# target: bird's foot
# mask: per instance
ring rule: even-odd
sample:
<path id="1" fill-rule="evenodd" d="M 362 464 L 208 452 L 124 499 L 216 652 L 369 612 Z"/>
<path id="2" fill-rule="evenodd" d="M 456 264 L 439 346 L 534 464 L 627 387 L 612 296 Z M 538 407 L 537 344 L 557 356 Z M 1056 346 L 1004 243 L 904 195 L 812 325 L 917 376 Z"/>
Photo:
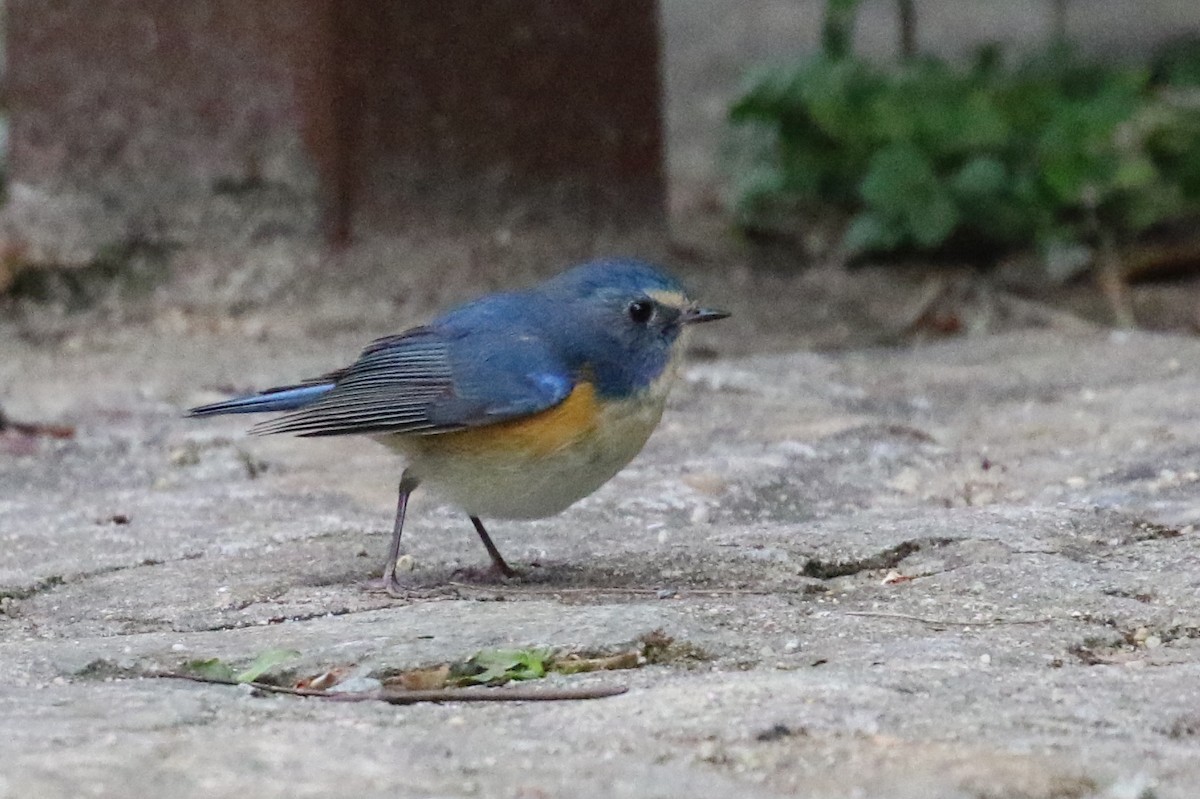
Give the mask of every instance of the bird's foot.
<path id="1" fill-rule="evenodd" d="M 456 594 L 455 589 L 451 586 L 433 586 L 421 585 L 409 576 L 393 576 L 366 580 L 361 586 L 370 593 L 383 594 L 393 598 L 410 600 L 435 598 Z"/>
<path id="2" fill-rule="evenodd" d="M 404 598 L 417 587 L 409 581 L 402 581 L 392 576 L 392 579 L 378 578 L 371 579 L 362 583 L 362 587 L 366 592 L 388 595 L 395 598 Z"/>

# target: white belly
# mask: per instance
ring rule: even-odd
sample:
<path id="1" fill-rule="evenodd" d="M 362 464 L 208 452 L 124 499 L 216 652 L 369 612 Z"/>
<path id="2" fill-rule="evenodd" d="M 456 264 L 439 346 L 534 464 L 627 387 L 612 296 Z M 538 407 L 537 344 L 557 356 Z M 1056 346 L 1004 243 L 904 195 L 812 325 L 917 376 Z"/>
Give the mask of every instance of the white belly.
<path id="1" fill-rule="evenodd" d="M 638 399 L 604 407 L 594 431 L 548 454 L 532 457 L 519 453 L 481 453 L 445 452 L 416 437 L 395 435 L 378 438 L 383 443 L 407 457 L 411 474 L 437 495 L 473 516 L 503 519 L 535 519 L 555 514 L 598 489 L 638 454 L 662 417 L 669 380 L 664 380 Z"/>

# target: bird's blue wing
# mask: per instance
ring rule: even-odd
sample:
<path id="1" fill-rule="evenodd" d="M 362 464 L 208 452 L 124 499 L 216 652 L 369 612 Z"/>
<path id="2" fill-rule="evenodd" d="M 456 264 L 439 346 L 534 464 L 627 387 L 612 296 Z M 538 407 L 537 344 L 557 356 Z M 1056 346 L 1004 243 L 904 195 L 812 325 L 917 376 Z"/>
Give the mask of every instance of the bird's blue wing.
<path id="1" fill-rule="evenodd" d="M 369 346 L 352 366 L 328 376 L 336 382 L 328 393 L 304 408 L 255 426 L 254 433 L 295 433 L 302 437 L 362 433 L 398 433 L 431 434 L 449 432 L 526 416 L 553 407 L 568 398 L 575 384 L 572 376 L 535 334 L 519 329 L 462 330 L 445 327 L 420 327 L 398 336 L 382 339 Z"/>

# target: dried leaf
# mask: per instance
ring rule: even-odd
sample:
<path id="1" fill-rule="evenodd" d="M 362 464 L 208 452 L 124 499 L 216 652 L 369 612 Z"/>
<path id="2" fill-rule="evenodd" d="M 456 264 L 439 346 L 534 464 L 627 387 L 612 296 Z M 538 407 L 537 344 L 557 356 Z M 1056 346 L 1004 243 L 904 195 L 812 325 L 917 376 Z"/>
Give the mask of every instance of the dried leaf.
<path id="1" fill-rule="evenodd" d="M 354 666 L 337 666 L 329 669 L 317 675 L 297 680 L 293 687 L 297 689 L 324 691 L 336 685 L 353 672 Z"/>
<path id="2" fill-rule="evenodd" d="M 686 641 L 677 641 L 659 628 L 639 637 L 638 641 L 642 647 L 642 655 L 647 663 L 657 665 L 687 665 L 712 660 L 712 656 L 701 647 Z"/>
<path id="3" fill-rule="evenodd" d="M 449 664 L 444 664 L 437 666 L 410 670 L 394 676 L 384 681 L 385 687 L 400 687 L 406 690 L 425 690 L 440 689 L 446 687 L 450 680 L 451 668 Z"/>
<path id="4" fill-rule="evenodd" d="M 4 294 L 10 287 L 21 272 L 29 265 L 26 260 L 28 248 L 27 243 L 21 240 L 6 239 L 0 242 L 0 295 Z"/>
<path id="5" fill-rule="evenodd" d="M 576 654 L 554 659 L 549 666 L 551 671 L 566 674 L 572 674 L 596 671 L 632 669 L 639 667 L 639 654 L 636 650 L 613 655 L 596 657 L 582 657 Z"/>
<path id="6" fill-rule="evenodd" d="M 899 584 L 911 581 L 915 579 L 915 577 L 910 575 L 905 575 L 896 570 L 890 570 L 885 576 L 881 582 L 881 585 L 892 585 Z"/>

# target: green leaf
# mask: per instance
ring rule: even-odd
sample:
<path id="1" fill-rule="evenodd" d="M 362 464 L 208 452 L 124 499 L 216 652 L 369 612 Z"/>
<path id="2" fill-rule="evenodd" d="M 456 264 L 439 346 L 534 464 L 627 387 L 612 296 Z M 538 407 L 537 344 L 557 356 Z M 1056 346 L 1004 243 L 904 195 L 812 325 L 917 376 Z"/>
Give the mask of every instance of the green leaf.
<path id="1" fill-rule="evenodd" d="M 247 683 L 256 681 L 276 666 L 300 656 L 300 652 L 288 649 L 275 649 L 266 651 L 258 655 L 254 661 L 243 671 L 232 678 L 240 683 Z"/>
<path id="2" fill-rule="evenodd" d="M 765 165 L 758 165 L 745 170 L 737 182 L 738 193 L 740 198 L 739 204 L 744 210 L 752 211 L 765 202 L 780 197 L 784 187 L 784 176 L 778 168 Z"/>
<path id="3" fill-rule="evenodd" d="M 1002 147 L 1010 140 L 1012 134 L 1011 125 L 997 104 L 996 99 L 991 91 L 977 89 L 966 98 L 960 110 L 963 117 L 960 144 L 960 149 L 967 150 Z"/>
<path id="4" fill-rule="evenodd" d="M 927 249 L 933 249 L 943 244 L 956 228 L 960 220 L 960 216 L 957 206 L 945 192 L 937 192 L 925 202 L 913 205 L 908 211 L 909 233 L 918 245 Z"/>
<path id="5" fill-rule="evenodd" d="M 217 658 L 210 658 L 188 661 L 184 667 L 187 672 L 206 679 L 230 681 L 234 679 L 234 672 L 230 666 Z"/>
<path id="6" fill-rule="evenodd" d="M 903 234 L 887 220 L 877 214 L 865 211 L 854 218 L 843 235 L 842 246 L 851 256 L 869 252 L 887 251 L 894 249 L 902 242 Z"/>
<path id="7" fill-rule="evenodd" d="M 761 72 L 751 79 L 749 86 L 730 108 L 730 120 L 736 123 L 759 122 L 776 123 L 792 109 L 796 107 L 799 101 L 799 85 L 803 76 L 798 68 L 784 70 L 776 70 Z"/>
<path id="8" fill-rule="evenodd" d="M 544 649 L 510 650 L 495 649 L 481 651 L 468 660 L 467 665 L 479 671 L 462 677 L 466 682 L 480 684 L 501 684 L 505 682 L 534 679 L 544 677 L 547 669 L 547 663 L 552 654 L 552 650 Z"/>
<path id="9" fill-rule="evenodd" d="M 844 58 L 852 53 L 854 32 L 860 0 L 827 0 L 821 32 L 822 49 L 829 57 Z"/>
<path id="10" fill-rule="evenodd" d="M 1112 176 L 1112 183 L 1115 188 L 1126 190 L 1143 188 L 1152 185 L 1158 178 L 1158 171 L 1150 158 L 1142 154 L 1135 154 L 1120 160 Z"/>
<path id="11" fill-rule="evenodd" d="M 818 59 L 810 63 L 798 88 L 805 113 L 805 123 L 814 125 L 825 136 L 830 137 L 842 147 L 851 148 L 873 142 L 873 122 L 870 109 L 877 95 L 884 87 L 883 79 L 875 69 L 861 61 Z"/>
<path id="12" fill-rule="evenodd" d="M 973 199 L 997 195 L 1003 192 L 1008 181 L 1008 172 L 1003 162 L 991 155 L 983 155 L 972 158 L 963 165 L 951 180 L 951 186 L 957 193 Z"/>
<path id="13" fill-rule="evenodd" d="M 861 58 L 816 56 L 787 69 L 770 71 L 741 96 L 733 110 L 744 132 L 765 134 L 749 141 L 763 144 L 740 174 L 741 219 L 766 211 L 775 219 L 808 212 L 815 200 L 853 217 L 842 242 L 850 252 L 885 251 L 908 245 L 934 249 L 959 232 L 1002 247 L 1038 245 L 1057 239 L 1088 244 L 1100 227 L 1122 242 L 1163 221 L 1200 214 L 1200 109 L 1163 83 L 1194 84 L 1200 44 L 1159 59 L 1154 72 L 1132 63 L 1087 63 L 1067 47 L 1048 48 L 1012 68 L 993 50 L 965 69 L 936 58 L 916 58 L 888 72 Z"/>
<path id="14" fill-rule="evenodd" d="M 926 248 L 936 247 L 944 242 L 960 222 L 960 215 L 953 199 L 934 171 L 933 166 L 926 156 L 911 145 L 897 144 L 880 151 L 872 160 L 868 173 L 862 182 L 861 193 L 869 209 L 898 226 L 904 237 Z"/>
<path id="15" fill-rule="evenodd" d="M 1120 205 L 1120 215 L 1119 226 L 1133 233 L 1139 233 L 1148 228 L 1167 220 L 1181 217 L 1188 212 L 1189 205 L 1179 184 L 1155 184 L 1129 193 Z M 1190 207 L 1193 214 L 1198 210 L 1193 203 Z"/>
<path id="16" fill-rule="evenodd" d="M 890 213 L 901 214 L 915 202 L 930 194 L 938 182 L 928 158 L 913 146 L 906 144 L 893 144 L 879 151 L 872 159 L 861 185 L 860 194 L 868 204 Z"/>
<path id="17" fill-rule="evenodd" d="M 1200 40 L 1194 36 L 1183 38 L 1165 46 L 1155 58 L 1154 71 L 1162 83 L 1179 87 L 1200 87 Z"/>

